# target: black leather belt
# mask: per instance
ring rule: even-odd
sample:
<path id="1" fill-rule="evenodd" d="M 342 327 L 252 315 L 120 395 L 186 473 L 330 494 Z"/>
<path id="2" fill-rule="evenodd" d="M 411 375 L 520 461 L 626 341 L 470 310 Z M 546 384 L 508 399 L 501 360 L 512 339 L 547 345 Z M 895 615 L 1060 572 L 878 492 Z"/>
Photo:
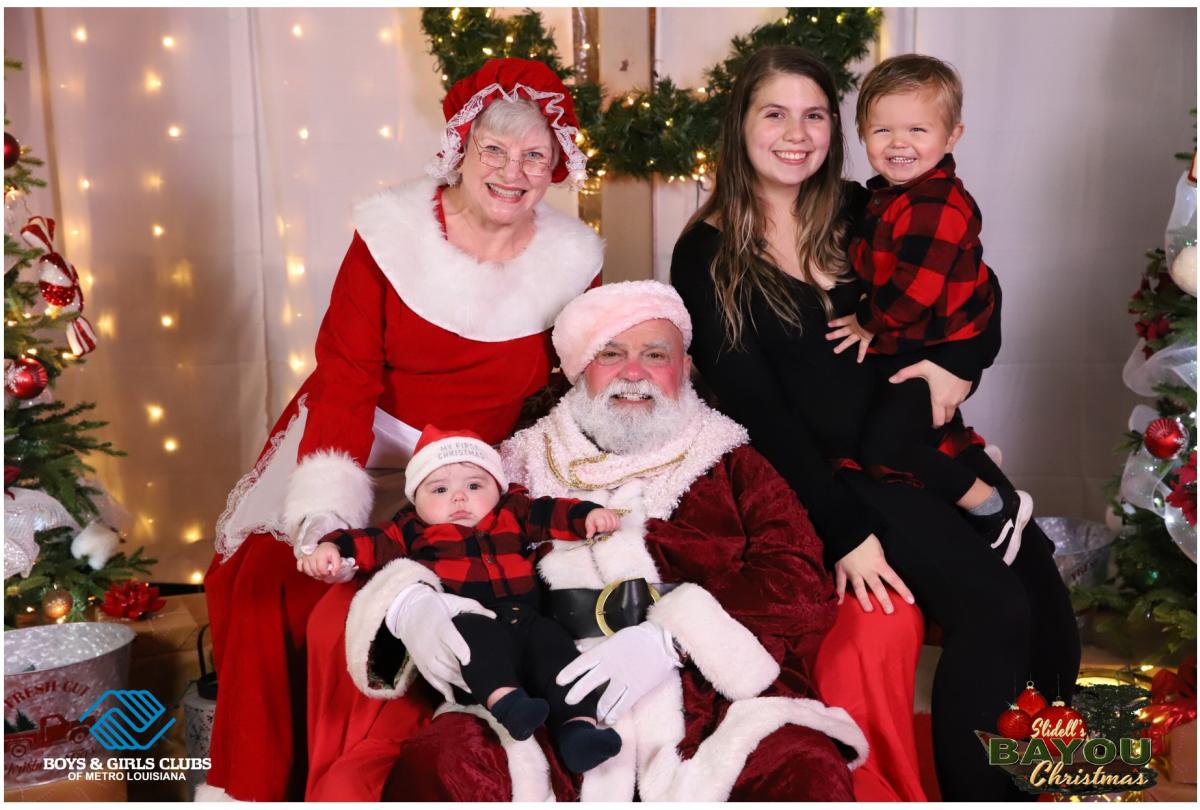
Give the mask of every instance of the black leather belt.
<path id="1" fill-rule="evenodd" d="M 550 590 L 545 593 L 547 614 L 562 625 L 577 639 L 608 636 L 619 630 L 645 621 L 649 607 L 661 597 L 675 588 L 678 584 L 650 583 L 640 578 L 615 581 L 601 590 L 591 589 L 566 589 Z"/>

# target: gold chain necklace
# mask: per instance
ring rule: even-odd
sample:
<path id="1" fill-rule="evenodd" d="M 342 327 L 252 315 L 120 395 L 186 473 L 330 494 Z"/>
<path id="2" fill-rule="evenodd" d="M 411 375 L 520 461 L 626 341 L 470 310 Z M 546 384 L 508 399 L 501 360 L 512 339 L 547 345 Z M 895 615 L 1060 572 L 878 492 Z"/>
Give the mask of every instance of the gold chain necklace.
<path id="1" fill-rule="evenodd" d="M 591 491 L 612 489 L 632 479 L 651 474 L 682 462 L 687 456 L 687 450 L 667 462 L 625 475 L 610 482 L 598 484 L 590 484 L 579 479 L 575 468 L 585 465 L 600 463 L 607 459 L 610 454 L 607 453 L 575 460 L 568 464 L 568 474 L 564 475 L 558 466 L 553 455 L 551 439 L 548 433 L 543 433 L 546 461 L 549 469 L 559 482 L 571 489 Z"/>

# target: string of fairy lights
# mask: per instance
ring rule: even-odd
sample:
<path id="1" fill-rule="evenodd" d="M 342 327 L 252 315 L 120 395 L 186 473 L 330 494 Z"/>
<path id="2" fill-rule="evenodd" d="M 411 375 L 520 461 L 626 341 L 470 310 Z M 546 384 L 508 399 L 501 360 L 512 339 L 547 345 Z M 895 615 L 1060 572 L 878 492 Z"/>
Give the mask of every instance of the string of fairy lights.
<path id="1" fill-rule="evenodd" d="M 589 181 L 582 193 L 595 193 L 603 177 L 615 175 L 647 180 L 658 177 L 670 183 L 689 180 L 704 183 L 713 174 L 722 114 L 736 75 L 747 57 L 764 46 L 786 44 L 806 47 L 830 66 L 839 94 L 852 89 L 858 81 L 848 66 L 867 54 L 883 16 L 880 8 L 789 8 L 783 17 L 730 40 L 731 56 L 706 70 L 704 86 L 680 88 L 668 77 L 655 77 L 649 88 L 632 90 L 607 100 L 601 85 L 577 80 L 573 70 L 563 65 L 552 36 L 545 31 L 540 14 L 532 10 L 502 18 L 490 7 L 423 8 L 421 23 L 445 88 L 478 69 L 492 57 L 519 57 L 541 60 L 568 83 L 581 129 L 575 141 L 589 158 Z M 579 48 L 589 52 L 596 44 L 586 37 Z"/>

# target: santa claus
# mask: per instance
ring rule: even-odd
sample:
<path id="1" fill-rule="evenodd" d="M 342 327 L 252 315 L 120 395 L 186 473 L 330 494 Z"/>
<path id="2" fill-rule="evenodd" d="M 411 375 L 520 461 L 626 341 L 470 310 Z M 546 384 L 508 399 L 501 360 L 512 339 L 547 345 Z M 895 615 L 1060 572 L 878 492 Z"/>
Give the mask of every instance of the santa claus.
<path id="1" fill-rule="evenodd" d="M 382 796 L 394 800 L 692 800 L 852 800 L 850 769 L 866 759 L 866 739 L 846 712 L 815 700 L 810 678 L 811 660 L 836 611 L 833 585 L 822 564 L 822 546 L 792 490 L 748 443 L 745 429 L 701 402 L 688 381 L 691 319 L 672 287 L 648 281 L 610 285 L 590 291 L 569 303 L 555 322 L 553 342 L 573 388 L 551 413 L 501 446 L 506 473 L 538 495 L 585 498 L 624 513 L 619 531 L 591 545 L 563 544 L 541 560 L 539 572 L 550 588 L 544 610 L 575 633 L 583 653 L 557 676 L 579 696 L 602 687 L 597 719 L 621 733 L 622 753 L 577 780 L 565 773 L 543 734 L 518 743 L 478 707 L 445 704 L 431 723 L 402 743 Z M 428 597 L 442 586 L 429 569 L 410 560 L 395 560 L 355 595 L 347 620 L 346 655 L 352 679 L 365 694 L 383 698 L 405 695 L 422 672 L 445 678 L 459 666 L 451 617 L 461 606 Z M 388 622 L 388 614 L 423 610 L 421 621 Z"/>

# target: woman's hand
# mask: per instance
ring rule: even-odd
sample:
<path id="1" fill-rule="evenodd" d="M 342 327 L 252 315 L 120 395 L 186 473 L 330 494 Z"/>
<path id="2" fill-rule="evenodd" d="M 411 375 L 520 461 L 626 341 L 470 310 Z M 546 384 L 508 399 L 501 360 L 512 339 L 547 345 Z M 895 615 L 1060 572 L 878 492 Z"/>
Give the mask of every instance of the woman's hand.
<path id="1" fill-rule="evenodd" d="M 860 325 L 855 315 L 851 314 L 829 322 L 828 326 L 834 330 L 827 333 L 826 338 L 829 341 L 845 338 L 834 349 L 834 353 L 838 354 L 857 343 L 859 344 L 857 362 L 862 363 L 866 356 L 869 345 L 875 336 Z"/>
<path id="2" fill-rule="evenodd" d="M 914 597 L 898 575 L 888 565 L 880 543 L 875 535 L 871 534 L 855 548 L 835 563 L 835 582 L 839 606 L 843 602 L 848 582 L 865 612 L 873 612 L 873 607 L 868 590 L 878 599 L 886 615 L 894 612 L 885 584 L 889 585 L 909 604 L 915 603 Z"/>
<path id="3" fill-rule="evenodd" d="M 949 422 L 957 409 L 970 393 L 971 382 L 960 378 L 929 360 L 925 359 L 904 368 L 888 379 L 890 383 L 897 384 L 911 379 L 920 378 L 925 380 L 930 390 L 932 413 L 932 426 L 937 429 Z"/>

